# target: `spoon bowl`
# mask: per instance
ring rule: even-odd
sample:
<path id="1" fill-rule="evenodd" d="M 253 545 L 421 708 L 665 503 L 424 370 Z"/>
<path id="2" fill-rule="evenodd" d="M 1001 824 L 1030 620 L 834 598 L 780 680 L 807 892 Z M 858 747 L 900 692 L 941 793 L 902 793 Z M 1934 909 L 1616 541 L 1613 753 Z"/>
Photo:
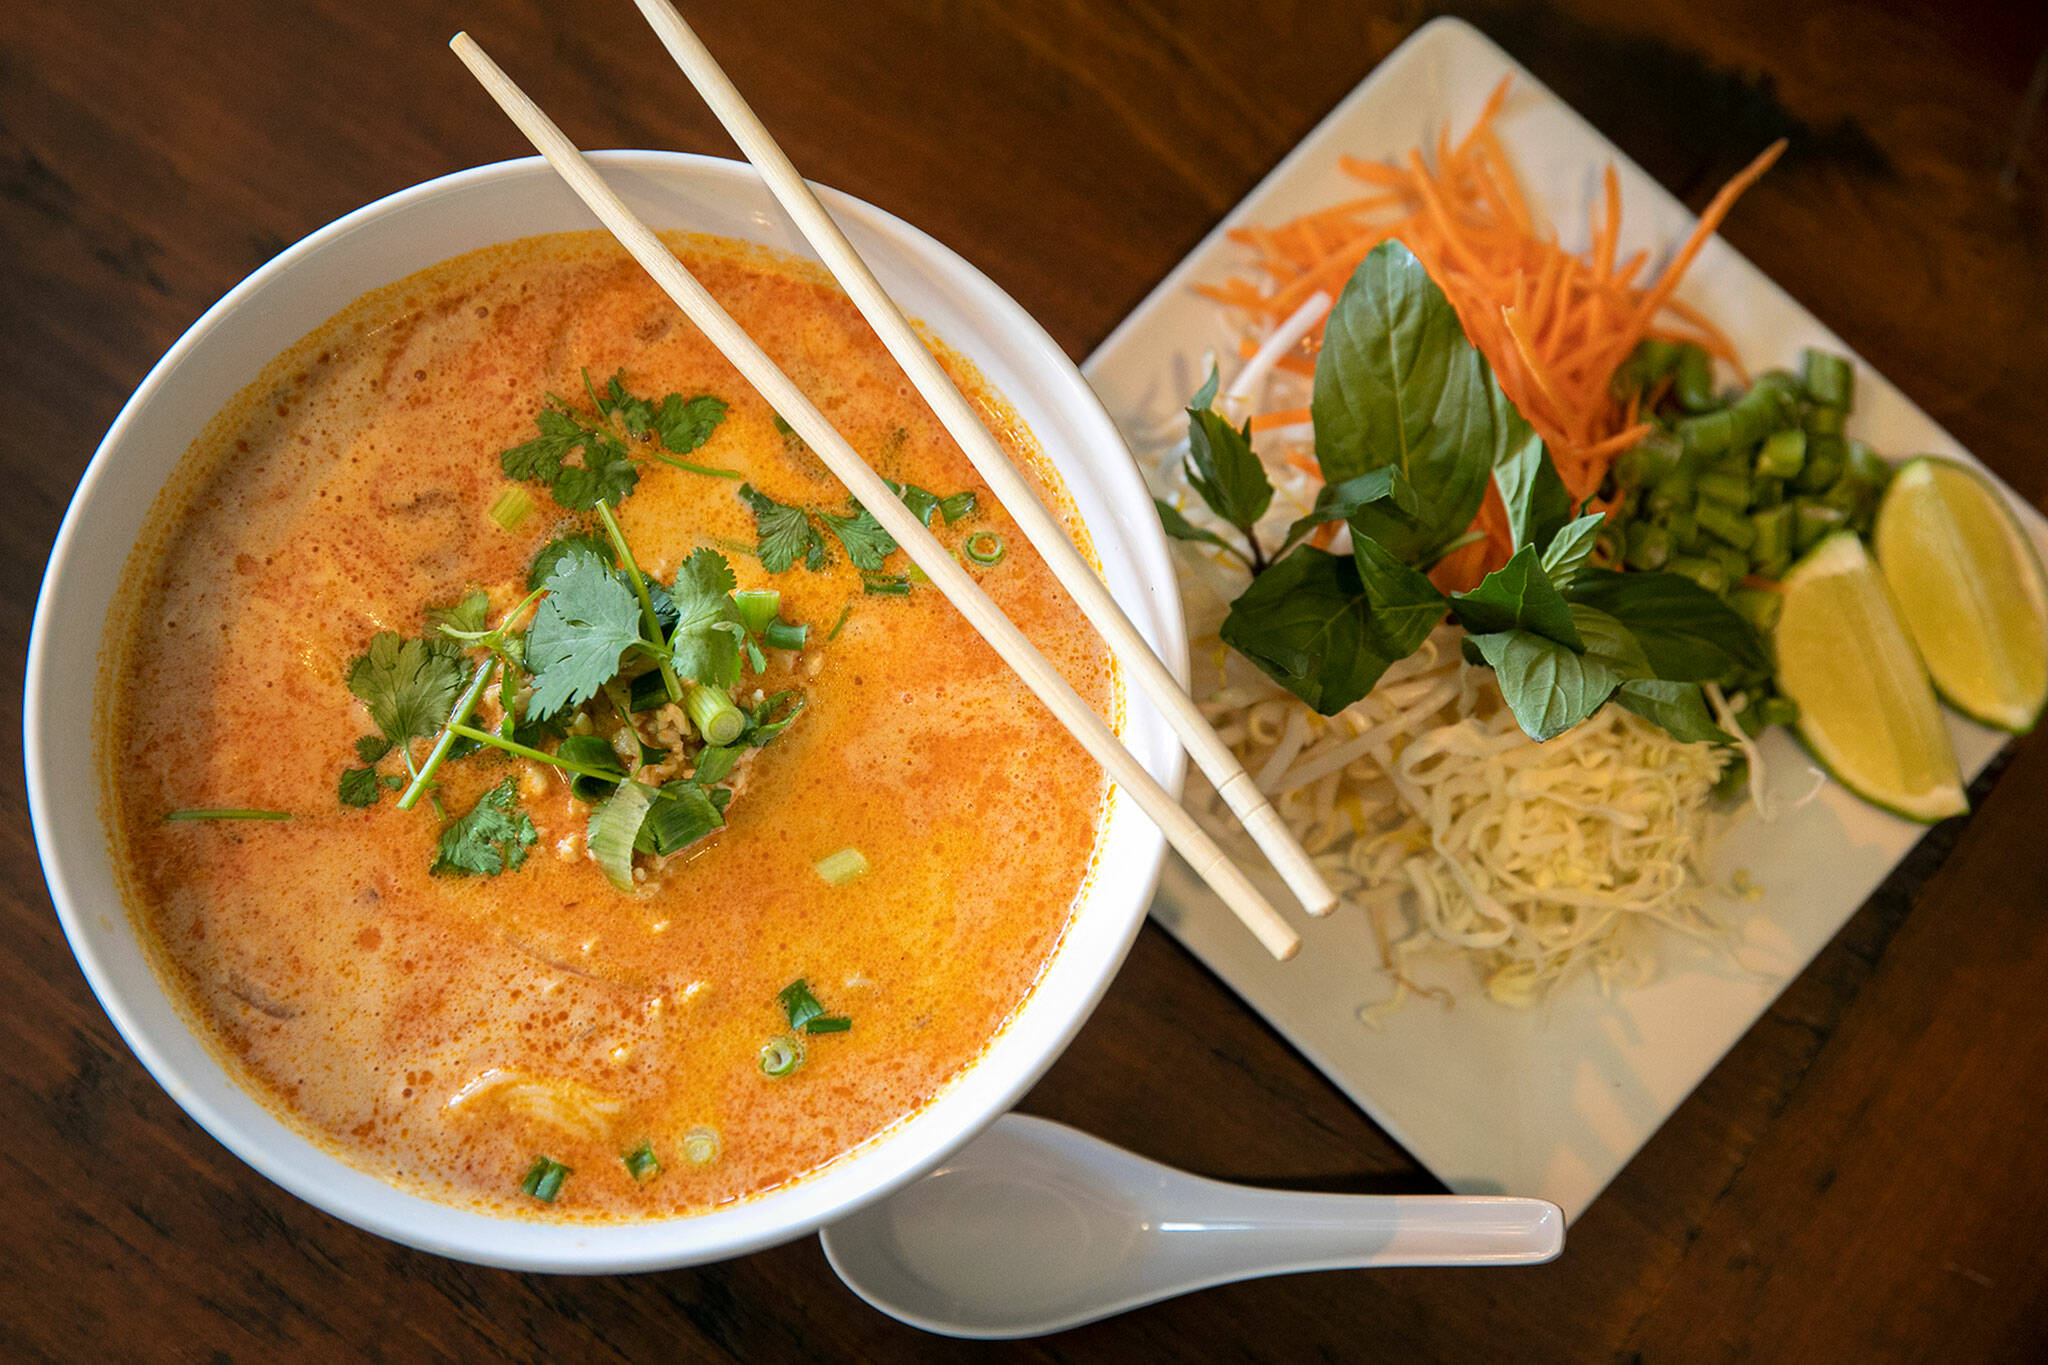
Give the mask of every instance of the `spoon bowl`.
<path id="1" fill-rule="evenodd" d="M 822 1231 L 821 1240 L 830 1265 L 856 1294 L 885 1313 L 927 1331 L 956 1337 L 1002 1339 L 1048 1334 L 1198 1289 L 1260 1276 L 1340 1268 L 1536 1264 L 1555 1258 L 1563 1250 L 1564 1214 L 1545 1200 L 1490 1196 L 1347 1196 L 1264 1190 L 1191 1176 L 1048 1120 L 1011 1113 L 910 1187 Z"/>

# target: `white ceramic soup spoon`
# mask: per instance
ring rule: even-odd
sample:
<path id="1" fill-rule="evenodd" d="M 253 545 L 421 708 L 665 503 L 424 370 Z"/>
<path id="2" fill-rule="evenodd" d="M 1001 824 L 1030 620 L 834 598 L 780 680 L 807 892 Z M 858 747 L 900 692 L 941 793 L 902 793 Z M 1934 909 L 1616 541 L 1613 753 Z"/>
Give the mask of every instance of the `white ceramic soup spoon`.
<path id="1" fill-rule="evenodd" d="M 912 1186 L 822 1231 L 821 1240 L 831 1266 L 856 1294 L 885 1313 L 926 1331 L 966 1338 L 1018 1338 L 1062 1330 L 1197 1289 L 1265 1275 L 1341 1268 L 1537 1264 L 1557 1257 L 1563 1246 L 1562 1210 L 1543 1200 L 1492 1196 L 1350 1196 L 1265 1190 L 1194 1177 L 1048 1120 L 1010 1114 Z"/>

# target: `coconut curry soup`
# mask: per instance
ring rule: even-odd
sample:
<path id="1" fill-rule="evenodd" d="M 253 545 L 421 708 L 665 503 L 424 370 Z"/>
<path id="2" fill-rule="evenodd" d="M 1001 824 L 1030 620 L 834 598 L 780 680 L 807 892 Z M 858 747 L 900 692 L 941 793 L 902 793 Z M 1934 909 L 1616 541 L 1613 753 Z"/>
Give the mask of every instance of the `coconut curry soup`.
<path id="1" fill-rule="evenodd" d="M 529 239 L 454 260 L 366 297 L 282 357 L 194 445 L 136 552 L 100 679 L 106 802 L 133 913 L 185 1011 L 249 1088 L 344 1160 L 425 1196 L 513 1216 L 612 1220 L 700 1212 L 797 1179 L 918 1110 L 979 1056 L 1033 988 L 1088 877 L 1107 798 L 1104 776 L 806 448 L 620 250 L 595 233 Z M 737 242 L 675 237 L 692 267 L 1092 704 L 1115 713 L 1118 683 L 1106 653 L 844 298 L 806 266 Z M 1027 431 L 963 361 L 947 362 L 1078 537 L 1082 531 Z"/>

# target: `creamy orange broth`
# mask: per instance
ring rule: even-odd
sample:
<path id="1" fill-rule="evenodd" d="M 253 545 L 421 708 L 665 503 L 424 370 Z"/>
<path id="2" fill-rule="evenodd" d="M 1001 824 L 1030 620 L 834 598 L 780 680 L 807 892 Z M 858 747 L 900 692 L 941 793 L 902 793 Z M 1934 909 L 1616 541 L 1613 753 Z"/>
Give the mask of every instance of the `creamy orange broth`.
<path id="1" fill-rule="evenodd" d="M 898 598 L 867 595 L 836 544 L 830 568 L 770 575 L 732 545 L 753 543 L 753 521 L 730 482 L 649 463 L 620 517 L 642 564 L 665 579 L 694 547 L 723 542 L 743 587 L 773 586 L 813 643 L 741 688 L 801 686 L 810 705 L 759 761 L 718 835 L 656 866 L 639 897 L 616 894 L 582 848 L 587 813 L 549 768 L 485 754 L 449 766 L 442 795 L 452 815 L 515 770 L 541 839 L 523 868 L 494 878 L 428 875 L 440 824 L 428 810 L 343 809 L 335 782 L 370 723 L 343 677 L 376 630 L 423 633 L 422 610 L 485 586 L 498 614 L 520 599 L 529 558 L 570 519 L 551 503 L 510 535 L 485 515 L 505 487 L 497 452 L 528 438 L 544 391 L 582 396 L 582 368 L 600 380 L 622 367 L 636 393 L 716 393 L 732 411 L 694 461 L 739 470 L 779 501 L 843 507 L 844 490 L 776 430 L 767 407 L 623 254 L 597 234 L 564 234 L 462 257 L 365 298 L 282 357 L 193 449 L 131 564 L 131 610 L 113 624 L 101 683 L 107 799 L 133 911 L 190 1013 L 255 1093 L 355 1165 L 429 1196 L 531 1217 L 614 1218 L 700 1211 L 798 1178 L 922 1107 L 984 1049 L 1032 988 L 1088 875 L 1105 800 L 1105 778 L 931 586 Z M 1104 651 L 845 299 L 806 268 L 737 243 L 675 239 L 708 286 L 885 475 L 944 494 L 976 487 L 981 513 L 938 534 L 951 545 L 978 529 L 1003 534 L 1008 557 L 976 574 L 997 602 L 1105 715 L 1116 712 L 1117 682 Z M 757 1050 L 788 1027 L 776 993 L 800 976 L 853 1030 L 807 1039 L 805 1064 L 785 1078 L 763 1076 Z M 948 361 L 1078 537 L 1082 531 L 1027 431 L 962 361 Z M 288 810 L 291 822 L 163 823 L 165 811 L 216 806 Z M 542 1153 L 574 1168 L 552 1207 L 518 1193 L 519 1179 Z M 851 845 L 872 869 L 849 886 L 826 886 L 813 864 Z M 636 1185 L 620 1158 L 650 1139 L 664 1172 Z M 697 1128 L 718 1134 L 714 1161 L 688 1162 L 680 1140 Z"/>

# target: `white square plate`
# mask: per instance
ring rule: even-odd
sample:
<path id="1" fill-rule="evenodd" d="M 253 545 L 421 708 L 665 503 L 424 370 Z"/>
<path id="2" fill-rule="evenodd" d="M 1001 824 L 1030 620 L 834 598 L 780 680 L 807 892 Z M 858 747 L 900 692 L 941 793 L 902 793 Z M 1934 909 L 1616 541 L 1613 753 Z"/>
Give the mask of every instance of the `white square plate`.
<path id="1" fill-rule="evenodd" d="M 1354 913 L 1313 922 L 1296 913 L 1305 948 L 1292 963 L 1276 964 L 1183 864 L 1171 859 L 1152 913 L 1452 1190 L 1548 1197 L 1575 1218 L 1908 852 L 1923 829 L 1870 808 L 1830 782 L 1812 799 L 1768 823 L 1746 816 L 1721 841 L 1720 872 L 1742 869 L 1763 888 L 1763 899 L 1728 912 L 1745 926 L 1738 960 L 1664 936 L 1657 979 L 1609 999 L 1581 972 L 1535 1009 L 1516 1012 L 1486 1000 L 1464 972 L 1455 1009 L 1413 1001 L 1376 1033 L 1355 1012 L 1388 993 L 1368 926 Z M 1467 130 L 1504 74 L 1516 79 L 1497 126 L 1529 195 L 1569 248 L 1583 250 L 1602 167 L 1616 165 L 1624 197 L 1622 253 L 1647 247 L 1657 268 L 1695 224 L 1694 216 L 1582 118 L 1472 27 L 1441 18 L 1418 31 L 1358 86 L 1159 286 L 1092 356 L 1083 369 L 1140 456 L 1151 454 L 1199 379 L 1205 353 L 1235 355 L 1236 336 L 1223 310 L 1191 287 L 1248 272 L 1246 252 L 1224 236 L 1231 226 L 1275 223 L 1359 193 L 1336 164 L 1340 153 L 1383 159 L 1431 142 L 1440 126 Z M 1679 296 L 1713 317 L 1754 370 L 1793 364 L 1805 345 L 1848 353 L 1837 337 L 1748 261 L 1716 237 L 1691 267 Z M 1892 459 L 1920 452 L 1972 457 L 1894 387 L 1859 360 L 1852 432 Z M 2006 737 L 1949 716 L 1965 777 L 1982 772 Z M 1808 766 L 1796 744 L 1774 731 L 1765 752 L 1778 771 Z M 2048 548 L 2048 523 L 2006 490 L 2038 547 Z M 1276 905 L 1291 903 L 1275 880 L 1267 888 Z"/>

